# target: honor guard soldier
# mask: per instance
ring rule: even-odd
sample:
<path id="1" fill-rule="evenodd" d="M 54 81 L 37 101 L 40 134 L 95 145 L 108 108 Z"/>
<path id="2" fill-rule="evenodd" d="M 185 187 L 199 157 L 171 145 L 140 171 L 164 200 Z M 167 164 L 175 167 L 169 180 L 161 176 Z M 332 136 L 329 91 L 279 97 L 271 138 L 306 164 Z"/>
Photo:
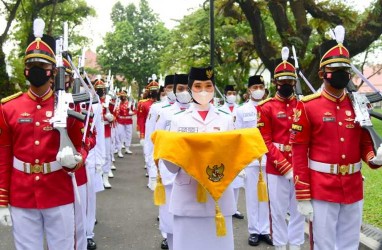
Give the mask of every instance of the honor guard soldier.
<path id="1" fill-rule="evenodd" d="M 113 114 L 109 111 L 112 110 L 110 104 L 106 102 L 106 86 L 104 82 L 100 79 L 96 79 L 94 83 L 94 87 L 100 99 L 102 107 L 103 119 L 104 126 L 105 146 L 105 161 L 102 167 L 103 173 L 103 181 L 105 189 L 111 189 L 111 185 L 109 181 L 109 172 L 111 172 L 111 167 L 112 163 L 111 156 L 111 124 L 115 118 Z"/>
<path id="2" fill-rule="evenodd" d="M 382 166 L 382 149 L 380 145 L 375 156 L 373 149 L 373 144 L 369 133 L 356 122 L 356 115 L 352 105 L 352 101 L 345 90 L 351 77 L 350 71 L 351 65 L 349 52 L 343 43 L 345 31 L 342 26 L 335 28 L 336 40 L 325 41 L 320 47 L 321 60 L 318 73 L 324 84 L 323 92 L 304 97 L 298 104 L 294 113 L 291 138 L 292 147 L 294 180 L 299 211 L 313 220 L 313 231 L 314 249 L 359 249 L 360 231 L 362 220 L 363 184 L 361 170 L 362 160 L 373 169 Z"/>
<path id="3" fill-rule="evenodd" d="M 170 213 L 174 214 L 173 229 L 173 249 L 191 250 L 198 249 L 221 250 L 230 250 L 234 248 L 232 221 L 232 216 L 236 211 L 235 201 L 232 186 L 228 187 L 219 200 L 219 205 L 226 224 L 226 235 L 218 237 L 216 233 L 215 220 L 215 201 L 208 194 L 205 203 L 198 201 L 195 197 L 197 192 L 198 182 L 177 166 L 165 163 L 170 172 L 176 173 L 176 175 L 170 199 Z M 204 68 L 196 68 L 192 67 L 189 74 L 188 86 L 194 101 L 193 106 L 186 110 L 174 115 L 170 127 L 170 131 L 185 132 L 191 132 L 195 133 L 202 132 L 226 131 L 234 129 L 233 118 L 224 112 L 219 111 L 210 103 L 214 96 L 215 87 L 213 71 L 212 67 Z"/>
<path id="4" fill-rule="evenodd" d="M 155 129 L 155 125 L 158 119 L 158 115 L 162 108 L 170 106 L 175 102 L 175 95 L 173 91 L 174 85 L 173 80 L 174 82 L 174 75 L 166 75 L 164 83 L 164 87 L 161 86 L 159 92 L 159 100 L 151 105 L 148 117 L 147 116 L 145 127 L 145 151 L 147 155 L 148 162 L 146 164 L 148 168 L 149 179 L 148 186 L 150 189 L 154 190 L 154 185 L 156 182 L 156 177 L 157 169 L 154 162 L 153 157 L 153 144 L 151 140 L 151 135 Z"/>
<path id="5" fill-rule="evenodd" d="M 263 137 L 268 149 L 266 166 L 266 170 L 268 181 L 268 186 L 272 227 L 272 239 L 276 249 L 285 250 L 288 243 L 291 250 L 300 249 L 300 245 L 304 243 L 304 218 L 297 210 L 297 203 L 294 190 L 291 147 L 289 143 L 289 137 L 292 125 L 293 114 L 297 104 L 297 101 L 294 94 L 294 86 L 296 83 L 296 77 L 295 70 L 292 59 L 289 58 L 289 50 L 285 53 L 288 48 L 283 49 L 282 58 L 276 61 L 276 66 L 274 70 L 274 81 L 277 91 L 274 98 L 267 99 L 259 103 L 257 107 L 258 122 L 257 125 Z M 290 215 L 289 225 L 286 221 L 288 211 Z"/>
<path id="6" fill-rule="evenodd" d="M 56 74 L 55 41 L 52 37 L 43 34 L 45 23 L 40 19 L 35 19 L 34 24 L 34 36 L 26 49 L 24 58 L 25 66 L 24 74 L 30 83 L 30 87 L 26 94 L 20 92 L 1 101 L 0 114 L 0 223 L 9 225 L 13 223 L 13 234 L 16 249 L 43 249 L 45 238 L 49 249 L 74 249 L 74 233 L 75 227 L 74 220 L 74 192 L 73 177 L 67 174 L 83 166 L 81 156 L 74 153 L 72 147 L 66 146 L 60 150 L 60 132 L 54 128 L 50 120 L 55 114 L 55 96 L 51 88 L 51 84 Z M 82 123 L 70 118 L 67 121 L 67 131 L 76 151 L 81 153 L 81 138 L 72 136 L 83 128 Z M 9 209 L 12 216 L 12 221 L 10 220 Z"/>
<path id="7" fill-rule="evenodd" d="M 263 201 L 259 201 L 258 196 L 257 184 L 259 180 L 259 175 L 260 167 L 263 174 L 264 180 L 266 183 L 265 165 L 266 167 L 266 156 L 264 155 L 261 159 L 261 165 L 258 159 L 250 163 L 245 170 L 245 184 L 246 206 L 248 221 L 248 230 L 250 235 L 248 239 L 248 244 L 252 246 L 258 246 L 261 240 L 272 246 L 272 239 L 270 235 L 269 206 L 268 202 Z M 260 75 L 254 75 L 248 78 L 247 93 L 250 99 L 236 110 L 236 119 L 235 123 L 236 129 L 257 127 L 257 112 L 256 107 L 260 101 L 262 101 L 265 95 L 265 85 L 263 77 Z"/>
<path id="8" fill-rule="evenodd" d="M 125 154 L 132 154 L 130 148 L 132 137 L 133 115 L 135 114 L 134 109 L 132 102 L 128 100 L 127 91 L 121 91 L 119 95 L 121 102 L 118 107 L 116 111 L 116 115 L 118 135 L 119 139 L 118 142 L 118 155 L 121 159 L 123 157 L 122 150 L 122 145 L 125 145 Z"/>
<path id="9" fill-rule="evenodd" d="M 158 116 L 157 121 L 155 125 L 155 130 L 169 130 L 172 118 L 177 113 L 187 109 L 190 105 L 190 102 L 192 98 L 188 89 L 188 74 L 175 74 L 173 81 L 173 92 L 175 96 L 175 103 L 172 105 L 168 105 L 162 108 Z M 169 199 L 166 199 L 166 203 L 159 207 L 159 228 L 162 234 L 166 234 L 167 238 L 162 241 L 161 246 L 162 249 L 173 249 L 173 215 L 169 211 Z M 158 166 L 160 175 L 165 189 L 166 197 L 171 197 L 172 189 L 175 177 L 175 174 L 168 171 L 161 159 Z M 166 94 L 169 96 L 169 93 Z"/>
<path id="10" fill-rule="evenodd" d="M 234 121 L 236 120 L 236 114 L 238 106 L 236 103 L 236 96 L 237 94 L 234 85 L 226 85 L 224 90 L 224 94 L 225 100 L 222 106 L 219 107 L 219 110 L 221 110 L 231 115 Z M 235 179 L 232 184 L 231 184 L 234 190 L 235 199 L 236 201 L 236 205 L 238 205 L 239 195 L 240 188 L 244 188 L 244 183 L 245 173 L 243 170 Z M 239 219 L 244 219 L 244 215 L 241 214 L 239 210 L 237 210 L 233 217 Z"/>

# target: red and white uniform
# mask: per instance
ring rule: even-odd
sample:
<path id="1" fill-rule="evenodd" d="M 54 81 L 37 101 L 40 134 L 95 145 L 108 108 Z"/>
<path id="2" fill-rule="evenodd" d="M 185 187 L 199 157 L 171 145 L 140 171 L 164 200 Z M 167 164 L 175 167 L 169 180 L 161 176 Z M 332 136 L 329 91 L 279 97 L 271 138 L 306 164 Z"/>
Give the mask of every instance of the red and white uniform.
<path id="1" fill-rule="evenodd" d="M 148 116 L 150 109 L 151 106 L 154 102 L 154 100 L 150 99 L 145 99 L 147 100 L 142 100 L 138 110 L 137 117 L 137 124 L 139 127 L 140 134 L 140 138 L 143 139 L 145 138 L 145 126 L 146 120 Z"/>
<path id="2" fill-rule="evenodd" d="M 5 207 L 10 205 L 14 228 L 14 235 L 17 248 L 26 249 L 41 246 L 42 249 L 44 231 L 49 231 L 47 238 L 49 249 L 57 249 L 72 244 L 74 239 L 74 216 L 73 209 L 74 195 L 71 177 L 68 173 L 68 169 L 57 167 L 56 156 L 59 150 L 60 140 L 59 132 L 53 128 L 49 121 L 54 114 L 54 95 L 51 89 L 43 97 L 38 97 L 29 91 L 1 105 L 0 116 L 0 206 Z M 70 138 L 79 153 L 83 153 L 81 149 L 81 137 L 77 138 L 75 134 L 83 128 L 83 124 L 69 117 L 67 125 L 67 130 Z M 81 162 L 76 168 L 83 167 Z M 45 169 L 45 173 L 41 172 L 41 167 Z M 25 171 L 21 166 L 27 166 Z M 84 153 L 83 160 L 87 157 Z M 53 170 L 49 170 L 49 164 Z"/>
<path id="3" fill-rule="evenodd" d="M 359 239 L 359 233 L 362 217 L 363 182 L 360 170 L 361 160 L 367 163 L 374 155 L 371 138 L 367 131 L 361 128 L 359 124 L 354 122 L 355 116 L 351 101 L 345 93 L 339 98 L 332 97 L 325 89 L 321 93 L 308 96 L 298 103 L 293 120 L 292 132 L 290 140 L 293 145 L 293 164 L 296 195 L 297 200 L 312 200 L 314 211 L 313 229 L 314 233 L 315 249 L 334 249 L 335 244 L 337 249 L 358 249 Z M 373 169 L 381 166 L 368 165 Z M 321 217 L 328 219 L 321 221 Z"/>
<path id="4" fill-rule="evenodd" d="M 283 98 L 277 94 L 274 98 L 268 99 L 260 103 L 257 107 L 258 117 L 258 121 L 257 125 L 263 137 L 268 149 L 266 165 L 266 172 L 268 176 L 268 185 L 272 223 L 272 235 L 274 246 L 284 246 L 288 244 L 298 246 L 303 244 L 304 240 L 304 218 L 297 210 L 297 203 L 293 186 L 293 182 L 284 177 L 288 172 L 292 170 L 292 155 L 291 148 L 289 144 L 289 140 L 293 115 L 297 102 L 296 98 L 293 96 L 288 99 Z M 285 219 L 288 212 L 290 213 L 290 218 L 288 226 Z"/>
<path id="5" fill-rule="evenodd" d="M 111 152 L 111 136 L 112 122 L 108 121 L 105 115 L 112 111 L 113 109 L 113 105 L 109 104 L 107 108 L 106 105 L 106 98 L 101 98 L 102 109 L 103 117 L 104 128 L 105 144 L 105 160 L 104 164 L 102 168 L 104 173 L 110 173 L 108 172 L 111 171 L 112 160 L 111 159 L 112 150 Z"/>
<path id="6" fill-rule="evenodd" d="M 117 147 L 119 151 L 120 150 L 122 149 L 122 145 L 125 144 L 126 148 L 129 148 L 131 144 L 132 138 L 132 130 L 133 122 L 132 118 L 135 113 L 135 111 L 131 105 L 131 102 L 130 102 L 126 100 L 126 101 L 121 102 L 119 106 L 116 111 L 116 117 L 118 134 L 118 138 L 119 138 Z"/>

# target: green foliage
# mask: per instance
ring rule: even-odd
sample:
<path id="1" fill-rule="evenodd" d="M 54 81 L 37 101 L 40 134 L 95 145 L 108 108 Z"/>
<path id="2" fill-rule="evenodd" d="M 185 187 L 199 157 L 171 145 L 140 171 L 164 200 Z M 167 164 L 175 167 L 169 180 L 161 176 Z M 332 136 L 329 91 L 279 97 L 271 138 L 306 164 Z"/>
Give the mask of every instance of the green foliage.
<path id="1" fill-rule="evenodd" d="M 106 34 L 103 45 L 97 48 L 98 62 L 105 70 L 110 69 L 115 74 L 123 75 L 130 82 L 135 78 L 141 88 L 146 84 L 147 78 L 154 73 L 159 74 L 159 62 L 162 56 L 161 52 L 168 40 L 168 31 L 149 7 L 147 0 L 141 0 L 138 8 L 132 4 L 125 7 L 119 2 L 114 5 L 111 16 L 113 23 L 113 27 L 114 31 Z"/>

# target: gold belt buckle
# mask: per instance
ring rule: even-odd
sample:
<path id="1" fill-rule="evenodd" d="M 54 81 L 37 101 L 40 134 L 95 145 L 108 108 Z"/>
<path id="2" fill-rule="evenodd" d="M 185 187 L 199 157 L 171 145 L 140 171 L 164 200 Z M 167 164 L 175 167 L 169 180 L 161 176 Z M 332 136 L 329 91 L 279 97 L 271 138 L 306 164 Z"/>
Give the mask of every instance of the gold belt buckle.
<path id="1" fill-rule="evenodd" d="M 43 165 L 36 164 L 34 165 L 30 165 L 30 173 L 42 173 L 43 171 Z"/>
<path id="2" fill-rule="evenodd" d="M 291 145 L 284 145 L 284 152 L 290 152 L 291 150 Z"/>
<path id="3" fill-rule="evenodd" d="M 347 174 L 348 172 L 349 174 L 349 165 L 340 165 L 339 168 L 339 173 L 341 173 L 343 175 Z"/>

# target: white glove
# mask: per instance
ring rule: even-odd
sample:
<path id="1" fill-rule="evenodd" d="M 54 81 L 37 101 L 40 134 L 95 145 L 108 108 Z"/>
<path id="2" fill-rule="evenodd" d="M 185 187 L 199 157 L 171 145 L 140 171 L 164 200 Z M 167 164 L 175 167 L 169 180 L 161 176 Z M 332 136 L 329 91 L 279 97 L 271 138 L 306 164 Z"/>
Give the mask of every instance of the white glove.
<path id="1" fill-rule="evenodd" d="M 9 209 L 10 208 L 6 207 L 2 208 L 4 207 L 0 208 L 0 224 L 4 226 L 12 226 L 12 221 Z"/>
<path id="2" fill-rule="evenodd" d="M 246 173 L 244 169 L 242 170 L 241 171 L 238 175 L 238 176 L 242 178 L 246 178 Z"/>
<path id="3" fill-rule="evenodd" d="M 144 139 L 140 139 L 140 145 L 143 147 L 145 143 L 145 140 Z"/>
<path id="4" fill-rule="evenodd" d="M 130 115 L 134 115 L 134 112 L 133 111 L 129 111 L 128 115 L 129 114 Z"/>
<path id="5" fill-rule="evenodd" d="M 289 180 L 293 179 L 293 169 L 291 170 L 283 176 L 285 177 L 285 178 Z"/>
<path id="6" fill-rule="evenodd" d="M 71 169 L 75 168 L 76 165 L 82 160 L 82 156 L 80 155 L 75 155 L 72 148 L 68 146 L 67 146 L 57 153 L 56 159 L 61 165 Z"/>
<path id="7" fill-rule="evenodd" d="M 381 144 L 378 149 L 377 152 L 376 156 L 375 156 L 369 161 L 374 165 L 380 165 L 378 166 L 382 165 L 382 144 Z"/>
<path id="8" fill-rule="evenodd" d="M 111 122 L 115 119 L 114 118 L 113 114 L 109 113 L 108 112 L 105 116 L 106 119 L 110 122 Z"/>
<path id="9" fill-rule="evenodd" d="M 298 212 L 303 215 L 311 221 L 313 221 L 313 216 L 314 214 L 312 205 L 310 200 L 305 200 L 307 201 L 298 201 L 297 208 Z"/>
<path id="10" fill-rule="evenodd" d="M 97 174 L 102 174 L 103 172 L 102 165 L 99 165 L 97 164 L 95 169 Z"/>
<path id="11" fill-rule="evenodd" d="M 150 189 L 150 190 L 154 191 L 156 187 L 157 184 L 156 177 L 149 177 L 149 182 L 148 186 Z"/>

